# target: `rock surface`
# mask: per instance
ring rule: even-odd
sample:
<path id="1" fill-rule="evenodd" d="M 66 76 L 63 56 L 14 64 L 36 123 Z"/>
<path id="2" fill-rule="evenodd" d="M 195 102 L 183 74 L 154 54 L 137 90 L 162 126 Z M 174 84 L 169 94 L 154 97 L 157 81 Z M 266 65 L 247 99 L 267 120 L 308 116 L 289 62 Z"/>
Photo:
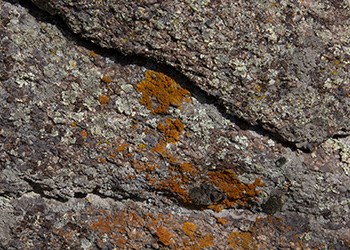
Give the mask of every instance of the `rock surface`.
<path id="1" fill-rule="evenodd" d="M 310 149 L 337 133 L 349 133 L 350 122 L 347 117 L 350 111 L 349 73 L 350 69 L 350 2 L 346 0 L 290 1 L 239 1 L 223 0 L 217 1 L 205 0 L 201 1 L 173 0 L 157 1 L 151 0 L 133 1 L 113 0 L 109 1 L 71 0 L 32 0 L 40 7 L 62 18 L 73 32 L 105 48 L 115 48 L 126 54 L 140 54 L 174 66 L 201 88 L 214 97 L 224 105 L 228 112 L 253 124 L 259 124 L 284 140 L 295 144 L 301 148 Z"/>
<path id="2" fill-rule="evenodd" d="M 206 94 L 199 91 L 177 71 L 141 57 L 126 57 L 113 50 L 105 50 L 76 36 L 60 21 L 25 1 L 0 1 L 0 96 L 2 100 L 0 109 L 0 248 L 5 249 L 348 249 L 350 245 L 349 195 L 350 191 L 350 137 L 329 139 L 317 146 L 311 154 L 280 144 L 273 136 L 254 127 L 243 128 L 239 122 L 224 115 Z M 161 59 L 161 54 L 151 47 L 147 50 L 128 44 L 129 52 L 144 54 L 154 53 L 155 58 Z M 98 3 L 103 6 L 104 1 L 92 1 L 80 11 L 81 19 L 85 10 Z M 343 77 L 348 66 L 342 61 L 337 69 Z M 71 17 L 71 21 L 85 30 L 88 25 Z M 198 83 L 185 68 L 179 63 L 182 72 Z M 212 88 L 208 79 L 202 86 L 207 91 Z M 94 42 L 103 44 L 103 37 L 94 40 Z M 204 60 L 192 65 L 200 67 Z M 343 123 L 341 117 L 333 123 Z M 220 94 L 213 94 L 218 98 L 225 98 Z M 63 1 L 57 2 L 57 9 Z"/>

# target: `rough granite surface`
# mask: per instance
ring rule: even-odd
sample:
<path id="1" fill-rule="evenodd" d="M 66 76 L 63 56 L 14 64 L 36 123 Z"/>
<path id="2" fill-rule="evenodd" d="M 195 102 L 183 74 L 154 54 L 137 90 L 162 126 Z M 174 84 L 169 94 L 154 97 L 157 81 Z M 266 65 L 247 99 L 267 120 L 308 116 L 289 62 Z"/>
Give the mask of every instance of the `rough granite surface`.
<path id="1" fill-rule="evenodd" d="M 350 136 L 327 138 L 341 128 L 346 128 L 347 116 L 348 52 L 347 2 L 336 1 L 330 2 L 301 1 L 297 3 L 259 1 L 257 6 L 233 1 L 230 13 L 225 1 L 182 1 L 175 5 L 146 1 L 119 1 L 71 1 L 49 1 L 36 3 L 52 13 L 58 13 L 69 25 L 26 1 L 0 0 L 0 148 L 0 249 L 288 249 L 350 249 Z M 165 15 L 165 9 L 173 15 L 165 23 L 182 11 L 183 18 L 178 20 L 178 30 L 162 32 L 176 26 L 166 25 L 153 29 Z M 272 48 L 281 46 L 283 28 L 292 37 L 290 51 L 284 57 Z M 305 152 L 282 142 L 270 130 L 295 143 L 314 143 L 312 152 Z M 251 27 L 253 34 L 239 37 L 239 22 L 249 27 L 248 17 L 253 15 L 261 26 Z M 311 125 L 318 129 L 301 128 L 295 117 L 301 120 L 320 118 Z M 202 47 L 207 36 L 211 39 L 211 24 L 216 33 L 214 47 Z M 148 20 L 154 20 L 152 33 L 140 32 Z M 286 68 L 280 71 L 269 65 L 279 58 Z M 250 79 L 263 73 L 266 78 L 252 81 L 254 92 L 248 92 Z M 209 64 L 208 54 L 215 55 L 225 61 Z M 254 40 L 261 38 L 256 31 L 269 26 L 271 31 L 258 31 L 267 36 L 265 41 Z M 251 123 L 246 124 L 223 111 L 222 107 Z M 329 78 L 329 89 L 322 92 L 319 87 Z M 310 55 L 324 50 L 325 59 Z M 331 12 L 337 9 L 337 16 L 324 15 L 325 10 Z M 208 20 L 206 29 L 200 30 L 203 24 L 202 15 Z M 197 23 L 183 21 L 191 16 L 198 19 Z M 160 64 L 157 59 L 174 66 L 179 70 Z M 253 93 L 256 102 L 249 102 L 248 93 Z M 221 52 L 235 43 L 234 51 Z M 213 8 L 224 16 L 210 15 Z M 248 101 L 246 106 L 238 105 L 239 99 Z M 186 33 L 190 26 L 198 35 Z M 216 89 L 213 84 L 216 78 L 221 85 Z M 307 66 L 304 60 L 310 60 L 316 64 Z M 163 44 L 162 39 L 169 39 L 168 47 Z M 272 92 L 280 95 L 273 102 Z M 238 29 L 224 30 L 230 25 Z M 230 45 L 225 45 L 225 39 L 230 39 Z M 318 28 L 324 36 L 316 35 Z M 238 62 L 234 67 L 228 66 L 232 62 Z M 264 19 L 269 12 L 272 19 Z M 138 55 L 125 56 L 121 52 Z M 157 60 L 146 59 L 145 54 Z M 256 123 L 264 125 L 267 130 L 261 128 Z M 262 63 L 255 67 L 249 63 Z M 312 35 L 303 34 L 308 29 Z M 274 79 L 276 83 L 265 84 Z M 105 28 L 110 21 L 110 30 Z M 287 98 L 295 99 L 291 104 Z"/>
<path id="2" fill-rule="evenodd" d="M 63 19 L 73 32 L 105 48 L 115 48 L 126 54 L 135 54 L 147 56 L 176 67 L 194 83 L 222 103 L 228 112 L 253 124 L 257 124 L 270 131 L 280 138 L 308 150 L 336 134 L 349 133 L 350 121 L 347 117 L 350 111 L 350 2 L 346 0 L 300 0 L 296 1 L 278 0 L 247 1 L 213 0 L 192 1 L 188 0 L 139 0 L 135 1 L 115 0 L 100 1 L 84 0 L 32 0 L 38 6 Z"/>

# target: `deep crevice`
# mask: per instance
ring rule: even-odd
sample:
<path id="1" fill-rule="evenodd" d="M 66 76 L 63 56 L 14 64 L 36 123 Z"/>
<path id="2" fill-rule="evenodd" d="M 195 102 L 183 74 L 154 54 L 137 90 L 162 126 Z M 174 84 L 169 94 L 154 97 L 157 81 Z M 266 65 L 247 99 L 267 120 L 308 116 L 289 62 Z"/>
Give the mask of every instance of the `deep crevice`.
<path id="1" fill-rule="evenodd" d="M 24 177 L 23 180 L 27 182 L 32 189 L 28 191 L 38 194 L 41 197 L 49 199 L 51 199 L 64 203 L 68 201 L 69 199 L 65 197 L 61 197 L 53 196 L 45 194 L 45 191 L 53 191 L 54 189 L 46 185 L 39 183 L 36 182 L 26 177 Z"/>

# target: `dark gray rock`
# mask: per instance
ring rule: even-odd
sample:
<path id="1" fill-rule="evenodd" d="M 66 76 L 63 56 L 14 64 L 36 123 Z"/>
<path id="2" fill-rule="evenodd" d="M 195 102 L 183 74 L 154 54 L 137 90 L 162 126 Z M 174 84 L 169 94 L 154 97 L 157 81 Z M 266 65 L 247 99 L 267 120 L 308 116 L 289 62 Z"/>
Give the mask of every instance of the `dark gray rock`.
<path id="1" fill-rule="evenodd" d="M 350 12 L 349 2 L 345 0 L 333 1 L 258 1 L 240 2 L 227 0 L 194 2 L 182 0 L 170 1 L 156 1 L 152 0 L 132 1 L 115 0 L 111 1 L 32 0 L 35 4 L 53 14 L 59 16 L 65 21 L 72 31 L 104 48 L 114 48 L 126 54 L 136 54 L 146 56 L 176 67 L 199 87 L 219 100 L 225 107 L 229 113 L 242 118 L 252 124 L 257 124 L 274 133 L 279 137 L 302 148 L 312 149 L 316 145 L 337 133 L 348 133 L 350 123 L 347 117 L 350 112 L 349 82 L 350 56 L 349 38 Z"/>

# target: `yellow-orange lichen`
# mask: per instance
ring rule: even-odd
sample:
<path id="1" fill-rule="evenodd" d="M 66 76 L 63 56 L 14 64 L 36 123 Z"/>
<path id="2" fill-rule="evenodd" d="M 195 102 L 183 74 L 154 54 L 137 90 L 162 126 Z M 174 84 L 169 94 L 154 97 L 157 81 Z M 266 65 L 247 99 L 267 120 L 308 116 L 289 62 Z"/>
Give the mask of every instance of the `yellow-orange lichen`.
<path id="1" fill-rule="evenodd" d="M 179 107 L 186 100 L 190 100 L 188 99 L 190 92 L 184 89 L 177 83 L 174 80 L 162 73 L 153 71 L 148 69 L 145 74 L 145 79 L 138 83 L 136 87 L 138 91 L 142 93 L 142 97 L 140 99 L 140 103 L 146 106 L 146 108 L 150 110 L 152 114 L 166 113 L 170 106 Z"/>
<path id="2" fill-rule="evenodd" d="M 247 200 L 256 196 L 261 192 L 255 189 L 263 184 L 259 178 L 256 179 L 254 183 L 250 184 L 246 184 L 241 182 L 236 174 L 231 170 L 222 170 L 220 171 L 212 171 L 208 172 L 208 176 L 212 184 L 213 184 L 223 192 L 226 194 L 226 199 L 220 203 L 208 207 L 214 210 L 219 211 L 224 208 L 232 207 L 238 203 L 245 206 Z"/>
<path id="3" fill-rule="evenodd" d="M 159 240 L 163 245 L 168 246 L 172 244 L 172 239 L 174 236 L 174 234 L 170 233 L 169 230 L 163 227 L 158 227 L 156 231 L 156 234 Z"/>
<path id="4" fill-rule="evenodd" d="M 108 105 L 109 101 L 109 97 L 105 95 L 100 95 L 99 97 L 99 101 L 100 105 L 105 106 L 103 105 Z"/>
<path id="5" fill-rule="evenodd" d="M 170 163 L 172 163 L 176 162 L 176 160 L 172 155 L 166 148 L 166 143 L 165 141 L 161 141 L 155 145 L 151 150 L 151 151 L 155 152 L 161 156 L 165 159 Z"/>
<path id="6" fill-rule="evenodd" d="M 95 51 L 91 50 L 89 54 L 90 57 L 95 58 L 97 55 Z"/>
<path id="7" fill-rule="evenodd" d="M 107 83 L 107 84 L 112 82 L 112 79 L 107 75 L 103 75 L 101 79 L 102 82 Z"/>
<path id="8" fill-rule="evenodd" d="M 214 246 L 214 240 L 212 235 L 210 234 L 208 234 L 206 235 L 199 240 L 199 249 L 207 248 L 210 247 Z"/>
<path id="9" fill-rule="evenodd" d="M 180 165 L 180 169 L 182 173 L 187 173 L 191 175 L 191 176 L 195 176 L 198 172 L 198 168 L 197 170 L 191 163 L 185 162 Z"/>
<path id="10" fill-rule="evenodd" d="M 252 233 L 248 232 L 239 232 L 233 231 L 235 232 L 231 232 L 228 237 L 229 245 L 230 249 L 238 250 L 255 249 L 256 249 L 255 245 L 254 244 L 254 239 Z"/>
<path id="11" fill-rule="evenodd" d="M 217 223 L 222 225 L 226 225 L 228 222 L 228 220 L 222 217 L 218 217 L 220 218 L 217 218 Z"/>
<path id="12" fill-rule="evenodd" d="M 196 230 L 196 225 L 194 223 L 190 222 L 186 222 L 183 224 L 183 228 L 182 229 L 185 234 L 190 237 L 192 237 L 194 234 Z"/>
<path id="13" fill-rule="evenodd" d="M 124 143 L 122 143 L 118 145 L 115 150 L 117 152 L 121 152 L 126 150 L 129 145 L 130 144 Z"/>
<path id="14" fill-rule="evenodd" d="M 184 130 L 184 126 L 182 122 L 178 119 L 175 119 L 167 118 L 165 122 L 165 124 L 161 123 L 159 123 L 157 127 L 160 132 L 164 133 L 164 140 L 169 143 L 175 143 L 179 141 L 180 140 L 180 136 L 183 130 Z"/>

